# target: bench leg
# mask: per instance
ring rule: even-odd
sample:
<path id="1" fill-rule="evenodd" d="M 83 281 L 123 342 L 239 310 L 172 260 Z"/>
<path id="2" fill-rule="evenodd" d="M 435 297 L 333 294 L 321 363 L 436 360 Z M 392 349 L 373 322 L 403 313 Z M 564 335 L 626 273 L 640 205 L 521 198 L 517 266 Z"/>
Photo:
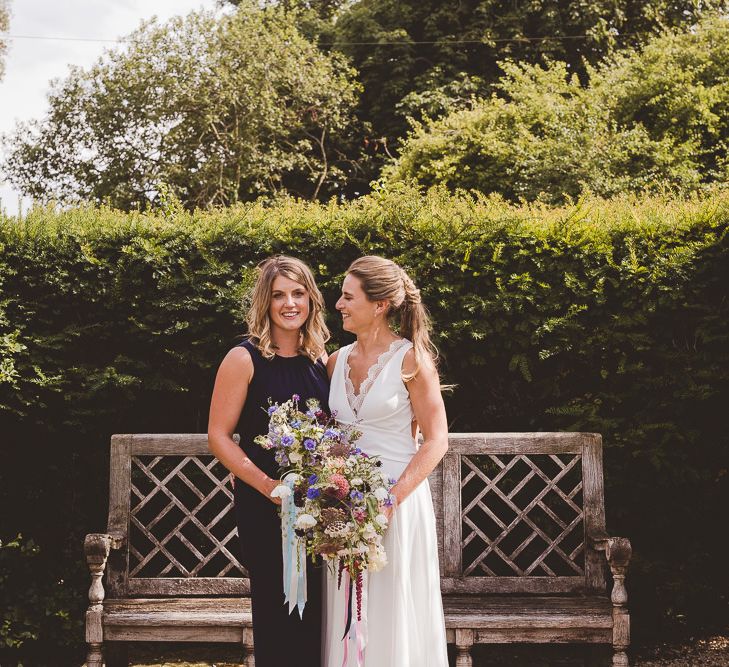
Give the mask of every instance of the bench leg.
<path id="1" fill-rule="evenodd" d="M 103 667 L 102 643 L 88 643 L 88 647 L 86 663 L 86 667 Z"/>
<path id="2" fill-rule="evenodd" d="M 457 651 L 456 658 L 456 667 L 473 667 L 472 657 L 470 651 L 474 641 L 473 630 L 467 629 L 466 630 L 456 629 L 455 634 L 455 642 Z"/>
<path id="3" fill-rule="evenodd" d="M 629 662 L 627 654 L 624 650 L 616 650 L 613 655 L 612 663 L 613 667 L 629 667 Z"/>
<path id="4" fill-rule="evenodd" d="M 244 628 L 243 633 L 242 647 L 243 651 L 243 663 L 244 667 L 255 667 L 255 660 L 253 648 L 253 635 L 252 628 Z"/>

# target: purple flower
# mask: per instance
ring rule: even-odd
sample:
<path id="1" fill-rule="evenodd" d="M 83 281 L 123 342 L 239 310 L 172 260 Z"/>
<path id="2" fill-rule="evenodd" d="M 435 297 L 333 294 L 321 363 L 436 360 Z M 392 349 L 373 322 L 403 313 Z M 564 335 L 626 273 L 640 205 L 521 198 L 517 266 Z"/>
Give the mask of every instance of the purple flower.
<path id="1" fill-rule="evenodd" d="M 301 425 L 301 421 L 299 420 L 293 420 L 290 424 L 291 427 L 295 429 L 299 428 Z"/>
<path id="2" fill-rule="evenodd" d="M 300 396 L 298 394 L 294 394 L 292 397 L 293 401 L 298 402 L 300 400 Z"/>
<path id="3" fill-rule="evenodd" d="M 308 483 L 311 485 L 315 484 L 318 480 L 318 476 L 315 474 L 311 474 L 308 479 Z"/>
<path id="4" fill-rule="evenodd" d="M 361 452 L 363 451 L 359 448 L 357 447 L 352 450 L 352 454 L 356 454 L 355 455 L 363 453 Z"/>
<path id="5" fill-rule="evenodd" d="M 361 492 L 356 490 L 352 490 L 349 497 L 356 501 L 360 501 L 364 498 L 364 494 Z"/>
<path id="6" fill-rule="evenodd" d="M 314 440 L 308 438 L 304 440 L 304 446 L 308 451 L 312 451 L 316 448 L 316 444 Z"/>
<path id="7" fill-rule="evenodd" d="M 293 436 L 289 435 L 284 435 L 281 439 L 281 443 L 284 447 L 288 447 L 292 445 L 294 443 L 294 439 Z"/>
<path id="8" fill-rule="evenodd" d="M 312 500 L 318 498 L 320 495 L 320 490 L 316 488 L 310 487 L 307 492 L 307 498 Z"/>
<path id="9" fill-rule="evenodd" d="M 273 405 L 268 408 L 267 412 L 270 417 L 272 415 L 277 411 L 278 407 L 279 406 Z"/>
<path id="10" fill-rule="evenodd" d="M 337 438 L 339 434 L 339 432 L 335 429 L 331 428 L 327 428 L 324 433 L 324 437 L 329 438 Z"/>

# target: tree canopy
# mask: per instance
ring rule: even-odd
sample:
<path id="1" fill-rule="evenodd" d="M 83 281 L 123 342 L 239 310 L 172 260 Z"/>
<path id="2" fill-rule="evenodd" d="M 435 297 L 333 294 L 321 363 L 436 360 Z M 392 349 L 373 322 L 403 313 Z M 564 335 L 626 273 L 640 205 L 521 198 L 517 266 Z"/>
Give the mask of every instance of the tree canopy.
<path id="1" fill-rule="evenodd" d="M 486 93 L 503 73 L 498 63 L 506 60 L 536 64 L 551 61 L 563 61 L 569 71 L 584 76 L 587 63 L 598 63 L 615 49 L 639 45 L 655 32 L 678 26 L 690 26 L 707 13 L 728 8 L 727 0 L 709 0 L 699 3 L 692 0 L 531 0 L 517 3 L 506 0 L 361 0 L 343 9 L 338 15 L 334 29 L 335 47 L 350 57 L 359 72 L 364 89 L 358 111 L 362 120 L 371 124 L 374 137 L 385 137 L 392 149 L 407 130 L 407 115 L 418 115 L 417 94 L 425 94 L 422 112 L 449 111 L 449 105 L 432 105 L 432 91 L 439 91 L 442 99 L 462 99 L 462 87 L 454 86 L 454 82 L 469 82 Z"/>
<path id="2" fill-rule="evenodd" d="M 498 92 L 473 103 L 472 108 L 455 111 L 443 118 L 415 124 L 397 161 L 388 167 L 386 180 L 414 180 L 425 186 L 439 184 L 501 195 L 511 200 L 543 200 L 553 204 L 589 191 L 602 196 L 670 187 L 689 192 L 712 182 L 729 180 L 729 20 L 719 17 L 704 20 L 689 32 L 668 32 L 650 41 L 644 48 L 625 51 L 610 57 L 597 67 L 586 66 L 588 84 L 583 86 L 563 61 L 542 65 L 507 62 L 500 64 L 506 73 L 498 85 Z"/>
<path id="3" fill-rule="evenodd" d="M 323 53 L 301 35 L 284 9 L 273 7 L 262 9 L 245 1 L 235 12 L 221 16 L 202 11 L 161 24 L 151 20 L 130 36 L 126 49 L 109 51 L 89 70 L 74 68 L 66 79 L 56 83 L 49 96 L 50 111 L 42 120 L 19 124 L 5 142 L 8 153 L 4 167 L 11 183 L 40 200 L 104 202 L 125 209 L 148 206 L 166 187 L 189 207 L 206 207 L 266 196 L 285 190 L 304 197 L 335 193 L 343 177 L 338 161 L 329 152 L 331 138 L 346 134 L 359 87 L 342 55 Z"/>

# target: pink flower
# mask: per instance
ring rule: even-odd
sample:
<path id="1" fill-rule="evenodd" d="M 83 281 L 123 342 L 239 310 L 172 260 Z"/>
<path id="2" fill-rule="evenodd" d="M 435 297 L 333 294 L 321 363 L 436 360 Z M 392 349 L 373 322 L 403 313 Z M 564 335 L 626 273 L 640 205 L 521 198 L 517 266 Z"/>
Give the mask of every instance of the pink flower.
<path id="1" fill-rule="evenodd" d="M 347 497 L 350 489 L 347 479 L 342 474 L 334 474 L 329 479 L 330 484 L 334 487 L 334 493 L 335 497 L 341 500 Z"/>

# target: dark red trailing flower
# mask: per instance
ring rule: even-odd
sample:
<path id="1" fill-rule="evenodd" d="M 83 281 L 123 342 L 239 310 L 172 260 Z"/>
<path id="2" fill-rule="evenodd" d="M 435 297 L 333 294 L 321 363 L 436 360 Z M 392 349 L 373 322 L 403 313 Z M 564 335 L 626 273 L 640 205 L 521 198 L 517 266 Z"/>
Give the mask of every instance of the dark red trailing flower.
<path id="1" fill-rule="evenodd" d="M 362 600 L 362 596 L 363 578 L 362 570 L 357 565 L 356 589 L 357 611 L 357 620 L 361 621 Z"/>
<path id="2" fill-rule="evenodd" d="M 338 576 L 338 589 L 342 588 L 341 587 L 342 577 L 345 565 L 343 559 L 339 559 Z"/>

